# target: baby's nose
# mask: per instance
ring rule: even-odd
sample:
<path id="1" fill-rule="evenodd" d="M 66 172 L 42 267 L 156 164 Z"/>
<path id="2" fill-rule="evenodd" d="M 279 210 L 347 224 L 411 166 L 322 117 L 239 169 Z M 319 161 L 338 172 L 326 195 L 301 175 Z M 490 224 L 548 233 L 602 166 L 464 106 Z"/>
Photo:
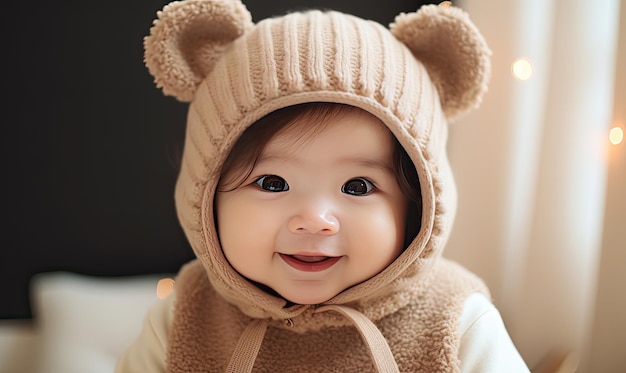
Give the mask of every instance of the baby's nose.
<path id="1" fill-rule="evenodd" d="M 313 206 L 309 206 L 293 215 L 288 222 L 288 228 L 293 233 L 297 233 L 332 235 L 338 233 L 340 226 L 339 221 L 331 209 L 327 207 L 319 208 L 314 208 Z"/>

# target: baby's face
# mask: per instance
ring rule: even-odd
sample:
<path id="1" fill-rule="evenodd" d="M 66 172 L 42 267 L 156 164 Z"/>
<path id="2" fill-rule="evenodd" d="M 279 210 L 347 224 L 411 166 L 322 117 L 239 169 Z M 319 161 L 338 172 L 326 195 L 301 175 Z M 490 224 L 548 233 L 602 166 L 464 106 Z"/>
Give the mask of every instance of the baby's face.
<path id="1" fill-rule="evenodd" d="M 238 189 L 218 193 L 216 199 L 219 234 L 224 254 L 232 266 L 245 277 L 268 286 L 291 302 L 302 304 L 318 304 L 328 300 L 345 289 L 370 278 L 388 266 L 401 252 L 404 239 L 404 230 L 408 201 L 401 191 L 393 169 L 393 143 L 391 135 L 378 119 L 368 114 L 351 113 L 331 120 L 326 128 L 300 145 L 294 147 L 295 131 L 277 134 L 267 145 L 248 179 Z"/>

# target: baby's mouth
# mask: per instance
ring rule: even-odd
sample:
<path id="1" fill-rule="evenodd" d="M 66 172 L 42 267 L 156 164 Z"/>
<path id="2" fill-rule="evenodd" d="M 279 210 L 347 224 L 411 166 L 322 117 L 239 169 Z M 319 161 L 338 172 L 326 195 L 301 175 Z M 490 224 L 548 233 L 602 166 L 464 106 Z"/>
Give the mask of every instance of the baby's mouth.
<path id="1" fill-rule="evenodd" d="M 323 261 L 331 258 L 333 257 L 325 256 L 316 256 L 296 255 L 287 255 L 297 260 L 308 263 L 314 263 Z"/>
<path id="2" fill-rule="evenodd" d="M 315 272 L 322 271 L 331 267 L 341 259 L 341 256 L 334 257 L 330 256 L 320 256 L 298 255 L 291 255 L 279 253 L 279 255 L 287 264 L 296 269 L 301 271 L 310 272 Z"/>

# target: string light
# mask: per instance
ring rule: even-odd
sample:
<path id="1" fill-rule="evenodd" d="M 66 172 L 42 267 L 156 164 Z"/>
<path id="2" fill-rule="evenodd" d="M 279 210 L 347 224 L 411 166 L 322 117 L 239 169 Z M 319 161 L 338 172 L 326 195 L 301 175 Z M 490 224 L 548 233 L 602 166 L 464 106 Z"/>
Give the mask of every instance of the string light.
<path id="1" fill-rule="evenodd" d="M 528 59 L 524 58 L 518 58 L 512 63 L 511 69 L 513 76 L 518 79 L 524 81 L 530 79 L 533 73 L 533 67 L 531 63 Z"/>

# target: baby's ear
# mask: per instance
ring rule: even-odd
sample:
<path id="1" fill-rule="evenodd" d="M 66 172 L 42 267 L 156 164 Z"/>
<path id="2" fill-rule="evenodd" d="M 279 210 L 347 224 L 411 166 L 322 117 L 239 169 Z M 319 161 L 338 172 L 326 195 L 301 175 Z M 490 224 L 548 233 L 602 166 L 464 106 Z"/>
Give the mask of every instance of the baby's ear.
<path id="1" fill-rule="evenodd" d="M 172 2 L 159 11 L 148 36 L 144 37 L 144 61 L 158 88 L 162 88 L 164 94 L 174 96 L 181 101 L 191 101 L 198 85 L 213 68 L 224 48 L 253 26 L 251 15 L 240 0 L 188 0 Z"/>
<path id="2" fill-rule="evenodd" d="M 452 120 L 477 107 L 486 91 L 491 72 L 490 56 L 491 52 L 483 37 L 464 11 L 458 8 L 450 6 L 450 2 L 444 2 L 439 5 L 424 5 L 416 12 L 398 15 L 390 27 L 394 36 L 408 47 L 416 58 L 424 64 L 439 93 L 441 105 L 448 120 Z"/>

